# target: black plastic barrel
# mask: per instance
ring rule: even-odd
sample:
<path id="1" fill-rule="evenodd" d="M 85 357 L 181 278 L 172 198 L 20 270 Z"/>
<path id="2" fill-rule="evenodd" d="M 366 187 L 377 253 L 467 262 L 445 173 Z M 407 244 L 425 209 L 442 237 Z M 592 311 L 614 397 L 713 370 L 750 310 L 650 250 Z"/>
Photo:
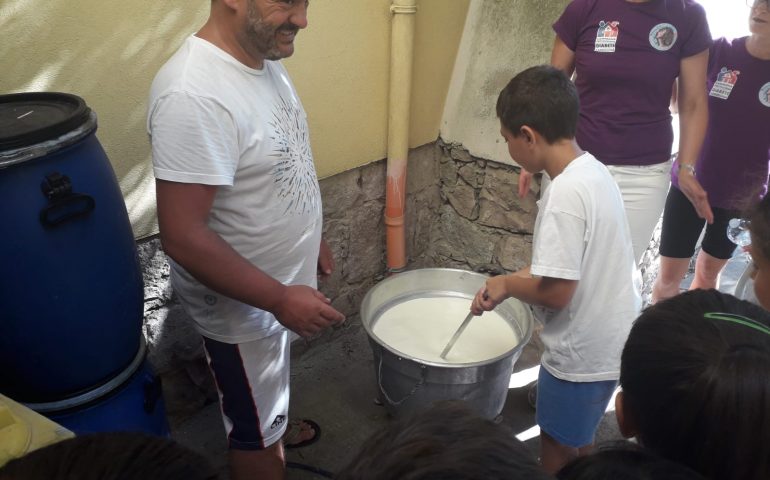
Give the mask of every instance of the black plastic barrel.
<path id="1" fill-rule="evenodd" d="M 80 97 L 61 93 L 25 93 L 0 96 L 0 300 L 0 392 L 21 402 L 48 402 L 76 395 L 108 381 L 131 364 L 139 349 L 143 310 L 143 288 L 134 239 L 123 198 L 111 164 L 95 135 L 97 124 L 95 115 Z"/>

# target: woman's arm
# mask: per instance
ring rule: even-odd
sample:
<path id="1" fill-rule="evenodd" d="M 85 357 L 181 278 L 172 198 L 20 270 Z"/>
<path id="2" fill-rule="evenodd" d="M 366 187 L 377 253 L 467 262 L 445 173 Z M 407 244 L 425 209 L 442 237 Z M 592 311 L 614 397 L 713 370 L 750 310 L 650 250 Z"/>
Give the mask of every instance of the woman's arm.
<path id="1" fill-rule="evenodd" d="M 678 174 L 680 190 L 684 193 L 693 205 L 700 217 L 705 219 L 709 223 L 713 223 L 713 213 L 709 204 L 707 194 L 694 175 L 694 167 L 700 152 L 704 140 L 708 122 L 708 101 L 706 91 L 706 73 L 708 61 L 708 49 L 698 54 L 682 59 L 680 63 L 680 74 L 678 84 L 678 101 L 680 128 L 680 136 L 678 160 L 679 169 Z"/>
<path id="2" fill-rule="evenodd" d="M 566 75 L 571 78 L 574 72 L 575 64 L 575 52 L 571 50 L 567 46 L 557 35 L 555 39 L 550 61 L 551 65 L 565 72 Z"/>

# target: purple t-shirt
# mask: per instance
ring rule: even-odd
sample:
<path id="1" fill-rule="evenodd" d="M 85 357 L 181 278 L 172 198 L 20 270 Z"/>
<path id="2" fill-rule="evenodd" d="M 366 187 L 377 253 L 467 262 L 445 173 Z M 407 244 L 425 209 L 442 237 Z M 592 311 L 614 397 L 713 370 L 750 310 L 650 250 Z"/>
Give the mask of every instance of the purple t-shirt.
<path id="1" fill-rule="evenodd" d="M 746 48 L 746 36 L 732 41 L 722 38 L 716 41 L 710 51 L 707 88 L 709 93 L 709 122 L 705 140 L 696 168 L 697 178 L 708 194 L 710 205 L 725 209 L 742 210 L 752 199 L 757 199 L 767 191 L 770 156 L 770 60 L 761 60 L 750 55 Z M 672 181 L 677 184 L 676 177 L 672 174 Z"/>
<path id="2" fill-rule="evenodd" d="M 648 165 L 665 162 L 670 156 L 673 137 L 669 107 L 674 80 L 679 74 L 681 59 L 700 53 L 711 46 L 711 37 L 704 9 L 692 0 L 651 0 L 645 3 L 633 3 L 623 0 L 572 0 L 553 27 L 557 35 L 575 55 L 576 86 L 580 95 L 581 108 L 576 138 L 582 149 L 589 151 L 607 165 Z"/>

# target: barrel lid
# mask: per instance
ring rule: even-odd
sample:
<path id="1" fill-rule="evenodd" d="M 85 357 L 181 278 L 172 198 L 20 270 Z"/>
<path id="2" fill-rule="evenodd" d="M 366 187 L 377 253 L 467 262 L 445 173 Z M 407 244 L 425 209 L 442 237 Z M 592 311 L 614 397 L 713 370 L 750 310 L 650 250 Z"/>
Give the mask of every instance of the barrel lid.
<path id="1" fill-rule="evenodd" d="M 0 150 L 16 149 L 55 139 L 80 126 L 89 120 L 90 109 L 82 98 L 72 94 L 53 92 L 30 92 L 14 94 L 0 95 Z"/>

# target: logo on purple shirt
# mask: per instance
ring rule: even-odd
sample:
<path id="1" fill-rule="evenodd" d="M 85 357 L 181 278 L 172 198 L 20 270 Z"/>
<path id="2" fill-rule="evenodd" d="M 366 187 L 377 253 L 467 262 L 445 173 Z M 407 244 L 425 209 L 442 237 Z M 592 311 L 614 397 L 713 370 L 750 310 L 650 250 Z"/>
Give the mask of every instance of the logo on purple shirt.
<path id="1" fill-rule="evenodd" d="M 619 21 L 601 21 L 600 20 L 595 42 L 595 52 L 615 52 L 615 47 L 619 33 Z"/>
<path id="2" fill-rule="evenodd" d="M 652 28 L 649 34 L 649 42 L 656 50 L 663 51 L 670 50 L 674 45 L 678 37 L 678 31 L 674 26 L 668 23 L 661 23 Z"/>
<path id="3" fill-rule="evenodd" d="M 727 100 L 732 90 L 737 82 L 740 71 L 736 70 L 731 70 L 726 67 L 722 67 L 718 73 L 716 81 L 713 85 L 709 93 L 710 96 Z"/>
<path id="4" fill-rule="evenodd" d="M 770 81 L 761 87 L 759 93 L 759 99 L 762 104 L 767 107 L 770 107 Z"/>

